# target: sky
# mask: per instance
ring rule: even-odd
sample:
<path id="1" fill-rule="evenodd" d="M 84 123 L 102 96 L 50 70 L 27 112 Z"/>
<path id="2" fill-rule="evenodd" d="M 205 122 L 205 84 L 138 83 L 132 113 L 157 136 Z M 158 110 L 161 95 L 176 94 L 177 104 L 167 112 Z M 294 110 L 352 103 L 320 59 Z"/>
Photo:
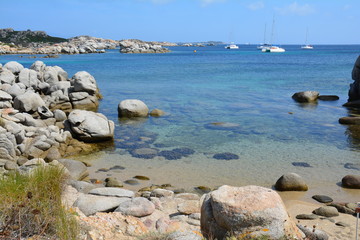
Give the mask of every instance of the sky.
<path id="1" fill-rule="evenodd" d="M 215 41 L 258 44 L 264 42 L 264 34 L 266 25 L 266 42 L 281 44 L 305 44 L 307 34 L 308 44 L 360 44 L 360 32 L 359 28 L 360 10 L 360 0 L 217 0 L 10 0 L 0 0 L 0 28 L 12 28 L 16 30 L 45 30 L 49 35 L 67 38 L 82 35 L 87 35 L 118 40 L 123 39 L 139 39 L 147 41 L 190 42 Z"/>

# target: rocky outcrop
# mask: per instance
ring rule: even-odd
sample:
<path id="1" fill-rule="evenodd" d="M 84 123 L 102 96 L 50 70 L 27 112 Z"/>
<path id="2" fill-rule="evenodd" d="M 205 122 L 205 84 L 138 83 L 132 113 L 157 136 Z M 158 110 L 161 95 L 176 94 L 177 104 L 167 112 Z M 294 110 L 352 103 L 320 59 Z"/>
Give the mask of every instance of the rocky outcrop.
<path id="1" fill-rule="evenodd" d="M 131 40 L 123 40 L 119 42 L 120 46 L 120 52 L 123 53 L 163 53 L 170 52 L 170 50 L 161 46 L 159 43 L 153 42 L 147 42 L 139 40 L 133 39 L 129 39 Z"/>
<path id="2" fill-rule="evenodd" d="M 272 239 L 279 239 L 285 236 L 292 238 L 301 237 L 300 233 L 295 224 L 289 217 L 284 205 L 279 195 L 273 190 L 257 186 L 233 187 L 225 185 L 214 191 L 209 193 L 203 199 L 201 210 L 201 230 L 204 236 L 220 239 L 224 239 L 227 234 L 234 235 L 241 235 L 245 237 L 253 237 L 266 236 Z"/>
<path id="3" fill-rule="evenodd" d="M 354 81 L 354 83 L 350 84 L 350 88 L 348 93 L 349 99 L 348 97 L 348 102 L 353 102 L 359 100 L 360 100 L 360 56 L 359 56 L 356 61 L 353 68 L 352 73 L 352 78 Z M 360 104 L 357 105 L 360 106 Z"/>

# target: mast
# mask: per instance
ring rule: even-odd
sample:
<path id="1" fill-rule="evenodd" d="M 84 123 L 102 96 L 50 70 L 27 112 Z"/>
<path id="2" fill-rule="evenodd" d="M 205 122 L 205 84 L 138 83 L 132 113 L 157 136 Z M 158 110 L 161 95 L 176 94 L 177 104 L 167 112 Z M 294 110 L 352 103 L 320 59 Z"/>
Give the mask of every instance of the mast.
<path id="1" fill-rule="evenodd" d="M 273 16 L 272 31 L 271 36 L 271 40 L 270 45 L 274 44 L 273 43 L 273 42 L 274 38 L 273 40 L 274 34 L 274 30 L 275 20 L 275 16 Z"/>
<path id="2" fill-rule="evenodd" d="M 308 35 L 308 26 L 306 29 L 306 36 L 305 45 L 307 45 Z"/>
<path id="3" fill-rule="evenodd" d="M 263 44 L 266 44 L 266 36 L 267 24 L 265 23 L 264 35 L 264 39 Z"/>

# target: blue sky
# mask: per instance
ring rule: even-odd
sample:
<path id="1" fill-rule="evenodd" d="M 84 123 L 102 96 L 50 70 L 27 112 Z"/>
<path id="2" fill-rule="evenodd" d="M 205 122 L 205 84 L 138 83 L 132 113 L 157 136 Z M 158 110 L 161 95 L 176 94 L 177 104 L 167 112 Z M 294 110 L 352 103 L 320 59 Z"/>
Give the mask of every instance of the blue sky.
<path id="1" fill-rule="evenodd" d="M 275 16 L 275 23 L 273 43 L 288 44 L 305 43 L 306 29 L 309 28 L 308 42 L 314 44 L 360 44 L 360 32 L 359 28 L 360 10 L 360 0 L 207 0 L 11 0 L 0 0 L 0 28 L 6 28 L 10 27 L 16 30 L 44 30 L 50 35 L 68 38 L 79 35 L 89 35 L 99 37 L 115 39 L 123 39 L 134 38 L 151 41 L 189 42 L 215 40 L 227 42 L 233 41 L 237 43 L 263 43 L 265 23 L 267 26 L 267 40 L 270 41 L 273 16 Z"/>

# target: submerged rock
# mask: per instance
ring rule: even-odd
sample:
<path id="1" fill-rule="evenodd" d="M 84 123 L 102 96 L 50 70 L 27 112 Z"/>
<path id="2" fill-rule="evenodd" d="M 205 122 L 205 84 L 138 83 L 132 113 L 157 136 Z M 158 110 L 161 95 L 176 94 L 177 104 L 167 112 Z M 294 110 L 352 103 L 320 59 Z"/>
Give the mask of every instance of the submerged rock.
<path id="1" fill-rule="evenodd" d="M 214 160 L 215 159 L 222 160 L 234 160 L 239 159 L 239 156 L 235 154 L 226 152 L 224 153 L 218 153 L 213 155 Z"/>
<path id="2" fill-rule="evenodd" d="M 293 167 L 294 166 L 301 167 L 313 167 L 311 165 L 305 162 L 292 162 Z"/>
<path id="3" fill-rule="evenodd" d="M 360 189 L 360 175 L 346 175 L 342 180 L 342 186 L 348 188 L 356 189 Z"/>

